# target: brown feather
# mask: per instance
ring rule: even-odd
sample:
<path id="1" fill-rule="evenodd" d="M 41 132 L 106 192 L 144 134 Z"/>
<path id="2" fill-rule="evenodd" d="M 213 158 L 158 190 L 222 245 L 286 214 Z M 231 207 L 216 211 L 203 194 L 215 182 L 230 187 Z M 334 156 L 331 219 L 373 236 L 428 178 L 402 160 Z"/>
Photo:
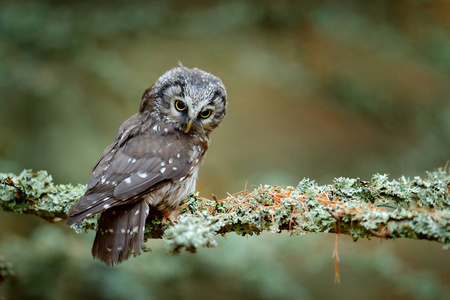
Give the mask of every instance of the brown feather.
<path id="1" fill-rule="evenodd" d="M 128 259 L 132 253 L 139 255 L 142 249 L 143 243 L 143 237 L 145 229 L 145 221 L 149 211 L 149 205 L 142 199 L 134 203 L 115 207 L 105 211 L 101 215 L 98 224 L 98 228 L 92 250 L 93 257 L 98 259 L 108 265 L 117 264 L 124 260 Z"/>

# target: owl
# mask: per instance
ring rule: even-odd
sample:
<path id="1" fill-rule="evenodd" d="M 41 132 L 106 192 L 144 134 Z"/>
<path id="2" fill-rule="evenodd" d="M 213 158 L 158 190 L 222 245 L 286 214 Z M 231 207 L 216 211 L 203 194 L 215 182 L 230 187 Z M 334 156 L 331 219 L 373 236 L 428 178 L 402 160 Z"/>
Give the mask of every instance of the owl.
<path id="1" fill-rule="evenodd" d="M 85 194 L 70 208 L 66 225 L 75 224 L 92 215 L 101 213 L 92 250 L 92 256 L 108 265 L 117 264 L 127 259 L 133 252 L 137 255 L 142 251 L 145 225 L 150 209 L 163 213 L 163 221 L 169 219 L 174 221 L 178 215 L 178 208 L 190 192 L 195 190 L 199 165 L 203 160 L 208 149 L 211 133 L 220 123 L 225 116 L 227 103 L 226 91 L 221 79 L 197 68 L 191 69 L 181 66 L 168 71 L 143 93 L 139 111 L 120 126 L 115 141 L 105 149 L 104 153 L 93 169 Z"/>

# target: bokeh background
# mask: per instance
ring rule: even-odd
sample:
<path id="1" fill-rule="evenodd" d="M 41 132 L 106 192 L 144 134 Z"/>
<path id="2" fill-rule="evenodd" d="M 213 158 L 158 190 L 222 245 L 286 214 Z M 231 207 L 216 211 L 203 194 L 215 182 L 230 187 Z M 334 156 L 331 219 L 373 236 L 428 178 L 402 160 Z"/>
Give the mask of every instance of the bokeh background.
<path id="1" fill-rule="evenodd" d="M 214 132 L 206 161 L 200 172 L 198 189 L 205 198 L 214 193 L 220 198 L 243 189 L 247 181 L 249 188 L 259 184 L 296 185 L 304 176 L 326 185 L 339 176 L 368 178 L 375 173 L 389 173 L 392 177 L 425 175 L 425 171 L 445 166 L 450 157 L 450 2 L 445 0 L 311 1 L 200 1 L 16 1 L 2 0 L 0 4 L 0 172 L 19 172 L 23 169 L 48 170 L 57 183 L 87 183 L 91 169 L 107 145 L 112 142 L 121 123 L 137 111 L 142 92 L 167 70 L 181 62 L 188 67 L 198 67 L 221 77 L 227 88 L 229 101 L 228 114 L 221 127 Z M 15 276 L 0 284 L 0 299 L 377 299 L 450 299 L 450 254 L 437 243 L 410 240 L 384 241 L 377 240 L 352 242 L 349 237 L 341 236 L 338 241 L 342 284 L 335 284 L 333 258 L 334 238 L 333 234 L 308 234 L 300 237 L 266 234 L 248 239 L 231 235 L 218 239 L 219 245 L 216 249 L 201 249 L 198 254 L 165 255 L 163 241 L 150 241 L 153 251 L 113 268 L 107 268 L 89 257 L 93 234 L 79 235 L 61 224 L 47 225 L 35 217 L 0 212 L 0 254 L 13 264 Z"/>

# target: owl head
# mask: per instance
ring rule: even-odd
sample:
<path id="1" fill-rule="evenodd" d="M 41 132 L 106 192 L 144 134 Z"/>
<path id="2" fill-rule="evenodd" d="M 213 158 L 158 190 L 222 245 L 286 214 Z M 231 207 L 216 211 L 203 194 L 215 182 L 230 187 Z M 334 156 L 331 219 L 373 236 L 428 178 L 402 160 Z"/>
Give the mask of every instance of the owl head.
<path id="1" fill-rule="evenodd" d="M 211 74 L 196 68 L 191 69 L 181 66 L 172 69 L 168 71 L 157 80 L 144 94 L 141 102 L 140 113 L 149 113 L 159 119 L 166 122 L 172 122 L 176 128 L 190 134 L 207 134 L 217 127 L 224 117 L 226 113 L 226 106 L 227 104 L 225 87 L 220 79 Z"/>

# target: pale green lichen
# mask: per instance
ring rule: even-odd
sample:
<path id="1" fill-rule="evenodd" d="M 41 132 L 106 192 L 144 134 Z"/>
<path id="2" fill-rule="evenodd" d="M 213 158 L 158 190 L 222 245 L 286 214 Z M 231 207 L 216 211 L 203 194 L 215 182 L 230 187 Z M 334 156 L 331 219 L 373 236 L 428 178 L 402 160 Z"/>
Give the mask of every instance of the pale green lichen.
<path id="1" fill-rule="evenodd" d="M 182 213 L 175 225 L 161 224 L 161 217 L 151 218 L 147 221 L 145 239 L 165 237 L 172 252 L 183 250 L 194 251 L 200 247 L 210 247 L 215 245 L 214 235 L 234 232 L 242 236 L 258 234 L 264 231 L 277 232 L 288 229 L 292 234 L 297 235 L 307 232 L 324 232 L 350 234 L 355 241 L 362 237 L 407 238 L 432 240 L 443 243 L 446 249 L 450 248 L 450 177 L 446 170 L 439 169 L 433 172 L 427 172 L 427 178 L 416 177 L 412 179 L 402 177 L 397 180 L 390 180 L 387 175 L 376 174 L 368 182 L 357 178 L 336 178 L 332 184 L 319 186 L 315 181 L 304 179 L 295 187 L 281 187 L 262 185 L 253 191 L 245 191 L 221 200 L 211 200 L 198 197 L 198 194 L 191 194 L 182 208 Z M 46 220 L 55 221 L 64 219 L 69 208 L 85 192 L 86 186 L 55 185 L 45 170 L 36 173 L 26 170 L 17 176 L 10 174 L 0 174 L 0 208 L 6 211 L 35 214 Z M 77 231 L 96 229 L 96 216 L 81 222 Z"/>
<path id="2" fill-rule="evenodd" d="M 374 175 L 370 181 L 348 178 L 336 178 L 333 185 L 318 186 L 314 181 L 303 179 L 296 188 L 290 187 L 276 187 L 263 185 L 251 192 L 243 192 L 219 201 L 200 199 L 194 195 L 190 195 L 185 211 L 188 215 L 183 218 L 183 223 L 188 222 L 188 217 L 193 219 L 195 224 L 208 224 L 209 234 L 215 230 L 210 224 L 219 224 L 220 229 L 214 232 L 221 233 L 235 232 L 240 235 L 248 235 L 259 234 L 264 231 L 277 232 L 281 230 L 290 230 L 292 234 L 301 234 L 305 232 L 331 232 L 351 235 L 355 241 L 361 237 L 408 238 L 434 240 L 445 244 L 445 249 L 450 247 L 450 223 L 449 196 L 450 178 L 446 171 L 439 170 L 434 172 L 427 172 L 428 177 L 424 179 L 416 177 L 412 180 L 403 177 L 398 180 L 389 180 L 387 175 Z M 199 241 L 195 241 L 196 235 L 189 235 L 190 240 L 185 238 L 187 245 L 204 245 Z M 182 249 L 182 241 L 177 241 L 176 246 Z M 178 224 L 171 231 L 176 232 Z"/>
<path id="3" fill-rule="evenodd" d="M 67 219 L 67 213 L 70 208 L 86 191 L 86 185 L 79 184 L 75 187 L 70 184 L 54 184 L 52 176 L 46 171 L 33 172 L 30 170 L 24 170 L 18 175 L 7 173 L 0 173 L 0 209 L 12 212 L 31 214 L 37 215 L 41 218 L 50 222 L 59 222 Z M 73 228 L 80 232 L 96 228 L 97 215 L 84 220 L 80 225 L 74 225 Z"/>
<path id="4" fill-rule="evenodd" d="M 3 210 L 10 211 L 35 214 L 50 221 L 55 219 L 56 220 L 65 218 L 68 210 L 73 203 L 77 199 L 84 193 L 86 189 L 85 185 L 79 185 L 75 187 L 69 184 L 65 185 L 55 185 L 51 176 L 45 171 L 39 171 L 34 173 L 29 170 L 24 170 L 19 175 L 9 174 L 0 174 L 0 202 Z"/>
<path id="5" fill-rule="evenodd" d="M 163 237 L 166 241 L 170 251 L 172 254 L 176 254 L 183 250 L 190 252 L 194 252 L 201 247 L 214 247 L 218 244 L 214 239 L 217 230 L 219 230 L 222 226 L 221 222 L 211 222 L 207 216 L 203 216 L 203 218 L 195 217 L 187 215 L 181 215 L 178 219 L 176 226 L 172 226 L 166 230 Z"/>

